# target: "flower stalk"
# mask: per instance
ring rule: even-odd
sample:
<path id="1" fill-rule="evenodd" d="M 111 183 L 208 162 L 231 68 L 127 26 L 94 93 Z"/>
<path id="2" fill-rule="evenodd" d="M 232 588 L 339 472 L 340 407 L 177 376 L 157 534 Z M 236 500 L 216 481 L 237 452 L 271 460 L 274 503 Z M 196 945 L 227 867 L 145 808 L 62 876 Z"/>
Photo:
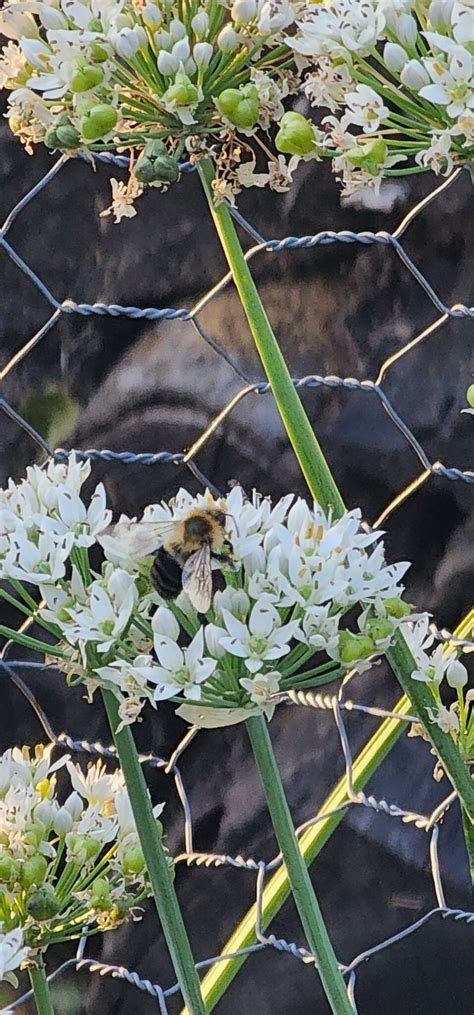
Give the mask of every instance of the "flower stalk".
<path id="1" fill-rule="evenodd" d="M 30 980 L 34 995 L 35 1004 L 38 1015 L 54 1015 L 54 1010 L 50 995 L 44 962 L 39 957 L 35 965 L 29 966 L 28 971 Z"/>
<path id="2" fill-rule="evenodd" d="M 113 737 L 126 783 L 138 833 L 153 891 L 156 907 L 176 974 L 190 1015 L 206 1015 L 207 1010 L 201 995 L 199 982 L 189 941 L 170 873 L 159 827 L 153 815 L 150 799 L 133 736 L 129 726 L 117 732 L 119 724 L 118 703 L 113 693 L 109 691 L 102 691 L 103 699 Z"/>
<path id="3" fill-rule="evenodd" d="M 277 407 L 313 498 L 327 511 L 331 509 L 336 519 L 344 513 L 344 502 L 291 379 L 286 363 L 273 332 L 247 264 L 228 209 L 223 203 L 215 207 L 212 187 L 213 173 L 212 164 L 204 159 L 197 166 L 214 222 L 253 336 L 273 393 Z M 457 791 L 469 818 L 474 822 L 474 782 L 450 736 L 428 721 L 426 710 L 434 700 L 429 688 L 418 684 L 410 677 L 416 668 L 415 660 L 401 633 L 397 631 L 393 646 L 387 652 L 387 658 L 403 690 L 409 695 L 414 711 L 418 714 L 452 784 Z"/>
<path id="4" fill-rule="evenodd" d="M 277 840 L 284 859 L 292 892 L 310 948 L 315 957 L 323 986 L 332 1010 L 337 1015 L 351 1015 L 353 1009 L 348 998 L 345 986 L 311 881 L 305 861 L 301 853 L 273 751 L 266 721 L 261 715 L 247 719 L 246 727 L 265 793 L 268 808 Z"/>

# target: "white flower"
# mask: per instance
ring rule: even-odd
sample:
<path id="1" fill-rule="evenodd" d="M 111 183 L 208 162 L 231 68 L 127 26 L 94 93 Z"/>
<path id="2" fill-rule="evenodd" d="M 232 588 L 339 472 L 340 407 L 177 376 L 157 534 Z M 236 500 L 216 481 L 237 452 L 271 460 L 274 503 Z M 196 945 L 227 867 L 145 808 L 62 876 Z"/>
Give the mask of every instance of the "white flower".
<path id="1" fill-rule="evenodd" d="M 451 152 L 452 144 L 452 138 L 449 130 L 438 134 L 433 133 L 433 141 L 429 147 L 415 156 L 415 161 L 419 164 L 429 167 L 436 175 L 442 174 L 448 176 L 451 172 L 454 164 Z"/>
<path id="2" fill-rule="evenodd" d="M 411 59 L 406 62 L 401 71 L 400 78 L 403 84 L 408 88 L 421 94 L 422 89 L 429 84 L 429 76 L 423 64 L 418 59 Z"/>
<path id="3" fill-rule="evenodd" d="M 301 624 L 302 630 L 295 633 L 296 638 L 312 647 L 317 651 L 325 651 L 332 657 L 336 656 L 338 648 L 340 615 L 330 616 L 331 605 L 317 606 L 312 605 L 306 610 Z"/>
<path id="4" fill-rule="evenodd" d="M 318 62 L 318 69 L 306 77 L 303 86 L 303 91 L 313 107 L 326 106 L 334 113 L 343 104 L 346 95 L 353 83 L 349 68 L 345 63 L 334 66 L 329 59 L 321 58 Z"/>
<path id="5" fill-rule="evenodd" d="M 153 679 L 153 675 L 156 669 L 156 663 L 150 655 L 139 655 L 132 661 L 120 659 L 112 661 L 109 665 L 95 668 L 94 673 L 103 681 L 117 685 L 122 692 L 134 697 L 139 694 L 151 700 L 152 696 L 147 686 L 148 681 Z"/>
<path id="6" fill-rule="evenodd" d="M 216 660 L 204 656 L 204 634 L 202 626 L 186 649 L 182 649 L 169 637 L 155 632 L 154 645 L 159 665 L 155 667 L 153 675 L 148 678 L 156 684 L 154 695 L 155 700 L 164 700 L 182 691 L 185 697 L 197 700 L 201 697 L 201 684 L 211 676 L 215 669 L 217 664 Z"/>
<path id="7" fill-rule="evenodd" d="M 262 596 L 253 608 L 248 621 L 248 625 L 244 624 L 226 610 L 223 611 L 223 617 L 226 628 L 221 639 L 221 645 L 232 655 L 242 658 L 247 669 L 252 673 L 258 672 L 266 661 L 278 659 L 290 652 L 290 643 L 299 626 L 299 620 L 291 621 L 282 626 L 279 614 L 267 596 Z"/>
<path id="8" fill-rule="evenodd" d="M 17 979 L 13 971 L 17 969 L 28 957 L 30 953 L 30 948 L 23 946 L 23 932 L 21 928 L 17 928 L 5 933 L 0 933 L 0 980 L 6 980 L 14 986 L 18 985 Z"/>
<path id="9" fill-rule="evenodd" d="M 93 764 L 89 765 L 85 774 L 79 766 L 71 761 L 67 761 L 67 767 L 74 790 L 92 807 L 98 805 L 107 805 L 109 801 L 113 800 L 118 789 L 123 786 L 123 775 L 119 769 L 112 773 L 107 773 L 104 761 L 100 760 Z"/>
<path id="10" fill-rule="evenodd" d="M 364 133 L 370 133 L 376 131 L 384 121 L 388 118 L 390 111 L 384 104 L 382 99 L 374 89 L 364 84 L 358 84 L 354 91 L 347 93 L 345 97 L 346 111 L 341 121 L 344 128 L 351 123 L 362 127 Z"/>
<path id="11" fill-rule="evenodd" d="M 159 606 L 153 616 L 151 624 L 154 635 L 162 635 L 174 641 L 177 641 L 180 633 L 179 625 L 177 619 L 170 608 L 163 606 Z"/>
<path id="12" fill-rule="evenodd" d="M 88 598 L 87 602 L 69 610 L 69 620 L 58 620 L 58 624 L 68 640 L 74 644 L 91 641 L 97 643 L 97 651 L 107 652 L 124 631 L 138 602 L 138 593 L 133 576 L 118 568 L 106 573 L 104 579 L 94 581 L 87 590 Z"/>
<path id="13" fill-rule="evenodd" d="M 259 31 L 263 33 L 273 33 L 288 27 L 294 20 L 295 13 L 291 3 L 286 0 L 265 0 L 259 6 L 258 23 L 257 21 Z"/>
<path id="14" fill-rule="evenodd" d="M 453 706 L 449 709 L 442 704 L 440 704 L 435 707 L 427 708 L 427 712 L 431 722 L 437 725 L 445 733 L 449 733 L 454 732 L 455 734 L 459 733 L 460 726 L 459 723 L 459 718 L 454 709 L 457 706 Z"/>
<path id="15" fill-rule="evenodd" d="M 440 59 L 425 59 L 424 64 L 433 82 L 420 90 L 420 96 L 432 102 L 446 107 L 447 114 L 454 119 L 463 113 L 465 109 L 474 107 L 474 86 L 473 59 L 467 49 L 461 46 L 456 46 L 450 51 L 449 70 Z"/>
<path id="16" fill-rule="evenodd" d="M 252 678 L 241 677 L 239 680 L 240 685 L 250 694 L 250 700 L 261 709 L 270 721 L 273 716 L 275 707 L 275 702 L 271 700 L 271 696 L 277 694 L 279 690 L 280 674 L 276 671 L 272 671 L 265 674 L 259 674 Z"/>
<path id="17" fill-rule="evenodd" d="M 45 527 L 43 531 L 39 531 L 36 543 L 30 540 L 25 532 L 19 528 L 9 536 L 9 547 L 2 562 L 0 560 L 0 575 L 35 584 L 54 583 L 65 576 L 65 563 L 68 558 L 74 543 L 74 533 L 67 533 L 58 539 L 48 526 L 49 519 L 45 518 L 42 523 Z"/>

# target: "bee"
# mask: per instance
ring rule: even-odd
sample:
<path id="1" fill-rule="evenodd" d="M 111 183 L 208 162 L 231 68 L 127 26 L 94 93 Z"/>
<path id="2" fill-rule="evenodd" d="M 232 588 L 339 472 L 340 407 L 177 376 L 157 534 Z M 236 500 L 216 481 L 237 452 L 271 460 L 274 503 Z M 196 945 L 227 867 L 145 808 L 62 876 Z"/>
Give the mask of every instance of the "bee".
<path id="1" fill-rule="evenodd" d="M 101 541 L 105 547 L 111 537 L 115 545 L 121 546 L 132 555 L 142 556 L 155 555 L 150 575 L 153 586 L 164 599 L 175 599 L 183 589 L 198 613 L 206 613 L 211 606 L 213 595 L 213 565 L 221 564 L 234 571 L 236 569 L 232 558 L 233 547 L 226 530 L 227 514 L 218 507 L 194 508 L 181 519 L 173 521 L 153 522 L 145 518 L 138 522 L 122 521 L 113 526 Z"/>

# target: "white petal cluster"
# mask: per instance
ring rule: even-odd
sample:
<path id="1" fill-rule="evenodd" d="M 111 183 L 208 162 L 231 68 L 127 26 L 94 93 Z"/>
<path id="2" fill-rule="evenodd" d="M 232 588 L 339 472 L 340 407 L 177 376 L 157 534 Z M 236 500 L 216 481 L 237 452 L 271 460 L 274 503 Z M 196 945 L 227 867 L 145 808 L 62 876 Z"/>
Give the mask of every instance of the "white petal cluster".
<path id="1" fill-rule="evenodd" d="M 28 942 L 34 948 L 37 938 L 43 948 L 56 939 L 77 936 L 77 924 L 87 925 L 89 933 L 97 926 L 107 929 L 118 925 L 126 916 L 139 894 L 142 899 L 150 892 L 130 803 L 121 771 L 107 772 L 103 760 L 91 765 L 85 772 L 66 755 L 52 762 L 53 745 L 47 748 L 37 747 L 32 754 L 28 748 L 12 748 L 0 756 L 0 925 L 15 926 L 13 938 L 0 933 L 0 979 L 4 978 L 24 960 L 29 951 L 22 948 L 22 931 L 28 931 Z M 65 769 L 62 773 L 61 798 L 56 792 L 56 772 Z M 162 804 L 154 808 L 155 818 L 162 812 Z"/>
<path id="2" fill-rule="evenodd" d="M 25 481 L 0 494 L 4 521 L 2 574 L 11 581 L 36 581 L 43 601 L 37 620 L 55 637 L 54 658 L 69 679 L 85 683 L 90 699 L 98 686 L 108 686 L 119 699 L 121 726 L 136 722 L 147 702 L 155 707 L 163 700 L 189 700 L 227 715 L 228 709 L 274 712 L 275 694 L 324 673 L 330 681 L 352 666 L 362 671 L 390 646 L 394 632 L 410 611 L 401 599 L 407 563 L 387 564 L 381 534 L 364 529 L 358 509 L 334 521 L 319 508 L 289 494 L 276 502 L 254 493 L 251 499 L 236 485 L 225 498 L 215 500 L 208 491 L 195 497 L 182 488 L 170 503 L 148 505 L 142 518 L 147 556 L 131 556 L 126 543 L 121 544 L 119 526 L 114 535 L 104 531 L 110 519 L 103 488 L 99 486 L 88 504 L 79 495 L 88 470 L 71 456 L 68 464 L 30 471 Z M 148 524 L 154 522 L 172 524 L 185 518 L 190 511 L 218 507 L 226 516 L 227 537 L 232 547 L 232 572 L 223 570 L 207 617 L 199 616 L 183 591 L 174 602 L 163 603 L 151 584 Z M 102 834 L 94 826 L 102 784 L 95 777 L 92 796 L 70 769 L 74 788 L 95 810 L 84 820 L 91 836 Z M 106 557 L 99 572 L 91 570 L 87 549 L 98 541 Z M 32 559 L 20 553 L 20 532 Z M 141 520 L 134 529 L 140 546 Z M 356 611 L 348 629 L 346 619 L 349 611 Z M 42 545 L 47 535 L 49 557 Z M 114 834 L 110 823 L 104 834 Z M 37 551 L 40 564 L 31 556 Z"/>
<path id="3" fill-rule="evenodd" d="M 454 688 L 462 688 L 468 683 L 468 674 L 466 668 L 459 658 L 455 648 L 439 644 L 432 650 L 435 639 L 429 628 L 429 619 L 428 615 L 423 615 L 413 624 L 408 624 L 404 629 L 407 641 L 417 665 L 416 669 L 412 674 L 413 679 L 438 687 L 445 678 L 450 686 Z"/>
<path id="4" fill-rule="evenodd" d="M 385 171 L 404 172 L 402 162 L 410 160 L 414 170 L 449 174 L 455 164 L 473 162 L 474 63 L 474 9 L 471 3 L 454 0 L 405 0 L 324 0 L 303 6 L 297 21 L 297 31 L 286 36 L 287 45 L 303 60 L 308 71 L 302 87 L 312 105 L 328 110 L 329 116 L 323 121 L 327 130 L 325 146 L 334 153 L 333 169 L 342 180 L 346 195 L 368 185 L 378 188 Z M 408 128 L 407 115 L 416 134 L 404 134 L 403 121 Z M 364 136 L 353 131 L 358 127 Z"/>
<path id="5" fill-rule="evenodd" d="M 21 928 L 19 928 L 4 932 L 0 931 L 0 980 L 4 980 L 10 982 L 13 986 L 17 986 L 17 979 L 14 973 L 28 957 L 30 953 L 30 948 L 25 946 L 23 942 L 23 932 Z"/>

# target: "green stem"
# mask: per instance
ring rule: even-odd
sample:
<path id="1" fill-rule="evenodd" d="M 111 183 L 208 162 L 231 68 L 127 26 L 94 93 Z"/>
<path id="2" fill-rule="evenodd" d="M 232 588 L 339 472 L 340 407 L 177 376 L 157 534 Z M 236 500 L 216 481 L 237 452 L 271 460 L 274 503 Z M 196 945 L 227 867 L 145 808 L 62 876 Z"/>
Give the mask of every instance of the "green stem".
<path id="1" fill-rule="evenodd" d="M 344 513 L 344 504 L 293 384 L 284 358 L 278 345 L 242 251 L 230 214 L 225 204 L 214 205 L 212 183 L 214 173 L 212 164 L 207 158 L 198 162 L 198 170 L 206 194 L 213 219 L 239 294 L 247 319 L 288 435 L 308 485 L 326 512 L 331 508 L 338 514 Z"/>
<path id="2" fill-rule="evenodd" d="M 225 204 L 214 205 L 212 186 L 214 173 L 211 161 L 206 159 L 198 163 L 198 169 L 214 222 L 264 368 L 271 385 L 276 404 L 312 495 L 327 513 L 331 508 L 333 517 L 341 517 L 345 510 L 345 505 L 292 381 L 284 359 L 272 330 L 246 262 L 229 212 Z M 409 694 L 414 711 L 418 714 L 451 782 L 456 789 L 470 817 L 474 820 L 474 783 L 452 739 L 435 724 L 430 723 L 426 711 L 429 689 L 410 678 L 416 667 L 411 653 L 402 635 L 398 634 L 393 648 L 387 652 L 387 658 L 404 691 Z"/>
<path id="3" fill-rule="evenodd" d="M 310 948 L 317 961 L 317 967 L 330 1005 L 335 1015 L 353 1015 L 353 1010 L 348 998 L 345 985 L 313 888 L 305 861 L 301 853 L 273 751 L 265 719 L 260 715 L 247 720 L 246 727 L 259 771 L 276 837 L 284 860 L 292 892 Z"/>
<path id="4" fill-rule="evenodd" d="M 126 783 L 141 845 L 152 887 L 158 914 L 177 978 L 189 1012 L 193 1015 L 206 1015 L 207 1009 L 201 995 L 200 984 L 186 930 L 172 880 L 160 832 L 153 814 L 150 798 L 130 727 L 126 726 L 118 733 L 117 728 L 119 724 L 118 701 L 112 692 L 103 690 L 102 695 L 113 737 Z"/>
<path id="5" fill-rule="evenodd" d="M 472 885 L 474 886 L 474 827 L 466 811 L 462 807 L 462 813 L 463 827 L 468 858 L 469 868 Z"/>
<path id="6" fill-rule="evenodd" d="M 54 1015 L 54 1010 L 51 999 L 44 964 L 42 959 L 38 959 L 38 964 L 28 968 L 29 976 L 34 995 L 36 1008 L 38 1015 Z"/>

